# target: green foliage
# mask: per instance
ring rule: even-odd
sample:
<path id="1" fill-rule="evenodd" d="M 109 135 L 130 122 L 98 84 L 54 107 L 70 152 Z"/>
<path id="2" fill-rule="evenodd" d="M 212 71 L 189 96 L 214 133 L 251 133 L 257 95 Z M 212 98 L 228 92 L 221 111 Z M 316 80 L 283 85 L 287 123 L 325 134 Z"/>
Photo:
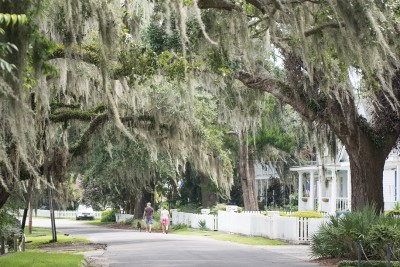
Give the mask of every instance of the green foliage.
<path id="1" fill-rule="evenodd" d="M 172 32 L 170 36 L 163 27 L 155 22 L 151 22 L 147 29 L 145 38 L 150 47 L 150 49 L 154 51 L 159 54 L 165 51 L 171 50 L 180 51 L 181 49 L 181 44 L 180 42 L 179 31 L 175 28 Z"/>
<path id="2" fill-rule="evenodd" d="M 222 75 L 226 75 L 233 74 L 235 70 L 239 69 L 239 63 L 237 62 L 231 61 L 228 57 L 227 53 L 221 49 L 209 49 L 206 56 L 206 61 L 212 71 L 218 74 Z"/>
<path id="3" fill-rule="evenodd" d="M 42 267 L 55 266 L 62 267 L 79 266 L 84 256 L 83 255 L 68 253 L 53 253 L 34 251 L 29 251 L 26 252 L 11 253 L 7 255 L 0 257 L 0 265 L 3 266 L 24 267 L 29 266 Z"/>
<path id="4" fill-rule="evenodd" d="M 206 220 L 199 220 L 198 224 L 199 228 L 199 230 L 203 231 L 207 231 L 209 230 L 207 226 L 206 225 Z"/>
<path id="5" fill-rule="evenodd" d="M 11 214 L 16 214 L 18 211 L 17 207 L 10 201 L 9 201 L 1 208 L 0 209 L 0 235 L 3 236 L 6 240 L 11 239 L 14 234 L 18 234 L 20 231 L 20 222 Z"/>
<path id="6" fill-rule="evenodd" d="M 374 260 L 366 261 L 362 261 L 359 263 L 358 264 L 358 260 L 351 261 L 345 260 L 347 261 L 340 261 L 338 265 L 338 267 L 349 267 L 353 266 L 368 267 L 387 267 L 387 261 L 380 261 Z M 400 262 L 396 261 L 391 261 L 390 266 L 393 267 L 400 267 Z"/>
<path id="7" fill-rule="evenodd" d="M 320 213 L 316 211 L 297 211 L 299 212 L 295 212 L 287 216 L 294 217 L 312 218 L 323 218 L 324 216 Z"/>
<path id="8" fill-rule="evenodd" d="M 387 216 L 391 216 L 400 215 L 400 202 L 396 202 L 394 206 L 393 210 L 387 211 L 385 211 L 385 213 Z"/>
<path id="9" fill-rule="evenodd" d="M 119 77 L 126 76 L 130 78 L 130 83 L 133 84 L 137 81 L 140 84 L 152 79 L 155 75 L 162 74 L 170 80 L 178 79 L 179 81 L 185 77 L 185 72 L 190 68 L 186 63 L 186 59 L 179 53 L 174 54 L 168 51 L 163 51 L 158 54 L 154 50 L 131 43 L 129 43 L 126 48 L 121 51 L 119 55 L 119 61 L 121 65 L 115 70 L 114 76 Z"/>
<path id="10" fill-rule="evenodd" d="M 200 212 L 200 208 L 199 204 L 189 203 L 188 204 L 179 206 L 178 210 L 181 212 L 192 213 L 198 213 Z"/>
<path id="11" fill-rule="evenodd" d="M 224 211 L 226 211 L 226 204 L 222 203 L 217 203 L 217 204 L 213 206 L 210 210 L 211 215 L 212 214 L 217 215 L 219 210 Z"/>
<path id="12" fill-rule="evenodd" d="M 172 226 L 172 230 L 178 231 L 179 230 L 187 230 L 187 228 L 188 228 L 186 224 L 177 224 Z"/>
<path id="13" fill-rule="evenodd" d="M 106 210 L 102 212 L 101 217 L 101 222 L 115 222 L 116 218 L 115 214 L 119 212 L 118 211 L 109 209 L 110 210 Z"/>
<path id="14" fill-rule="evenodd" d="M 26 22 L 27 18 L 25 14 L 14 14 L 4 13 L 0 13 L 0 24 L 5 23 L 7 27 L 8 26 L 9 26 L 11 22 L 14 26 L 16 23 L 23 24 Z"/>
<path id="15" fill-rule="evenodd" d="M 366 207 L 359 211 L 348 213 L 341 217 L 331 217 L 329 222 L 322 225 L 318 231 L 311 237 L 311 244 L 312 254 L 317 257 L 336 257 L 348 259 L 356 259 L 358 254 L 358 242 L 361 240 L 365 254 L 368 259 L 384 259 L 386 254 L 386 247 L 388 242 L 390 242 L 393 255 L 395 256 L 399 255 L 400 249 L 400 220 L 395 218 L 376 214 L 375 207 Z"/>

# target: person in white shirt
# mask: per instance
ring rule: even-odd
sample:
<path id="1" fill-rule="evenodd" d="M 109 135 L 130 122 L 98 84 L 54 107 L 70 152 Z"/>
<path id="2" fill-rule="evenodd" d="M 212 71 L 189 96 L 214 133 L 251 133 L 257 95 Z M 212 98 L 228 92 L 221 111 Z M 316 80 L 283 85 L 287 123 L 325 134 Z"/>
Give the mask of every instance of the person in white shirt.
<path id="1" fill-rule="evenodd" d="M 163 233 L 166 234 L 164 233 L 168 234 L 169 217 L 170 217 L 169 211 L 167 210 L 162 206 L 161 209 L 161 215 L 160 217 Z"/>

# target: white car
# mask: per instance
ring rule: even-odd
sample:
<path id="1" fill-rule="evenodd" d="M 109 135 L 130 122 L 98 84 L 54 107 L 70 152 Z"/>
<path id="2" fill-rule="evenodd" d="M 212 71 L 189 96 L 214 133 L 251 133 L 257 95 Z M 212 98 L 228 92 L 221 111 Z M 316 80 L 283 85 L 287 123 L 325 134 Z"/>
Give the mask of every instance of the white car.
<path id="1" fill-rule="evenodd" d="M 76 213 L 76 220 L 85 219 L 94 219 L 94 212 L 92 207 L 91 206 L 79 205 L 77 210 Z"/>

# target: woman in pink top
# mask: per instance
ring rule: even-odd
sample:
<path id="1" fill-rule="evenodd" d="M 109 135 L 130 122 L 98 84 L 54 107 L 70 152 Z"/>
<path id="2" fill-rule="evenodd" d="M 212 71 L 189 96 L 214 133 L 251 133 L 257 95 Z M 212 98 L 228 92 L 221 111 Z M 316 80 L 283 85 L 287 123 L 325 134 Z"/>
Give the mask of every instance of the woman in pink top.
<path id="1" fill-rule="evenodd" d="M 161 213 L 160 217 L 163 233 L 169 234 L 168 233 L 169 218 L 170 216 L 168 210 L 166 210 L 162 205 L 161 209 Z"/>

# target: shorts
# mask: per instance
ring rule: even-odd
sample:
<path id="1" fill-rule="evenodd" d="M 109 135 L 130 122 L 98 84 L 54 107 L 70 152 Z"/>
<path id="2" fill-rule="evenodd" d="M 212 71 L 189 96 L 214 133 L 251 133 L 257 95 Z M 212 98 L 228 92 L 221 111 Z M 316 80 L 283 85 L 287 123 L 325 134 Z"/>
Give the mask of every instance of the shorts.
<path id="1" fill-rule="evenodd" d="M 162 224 L 168 224 L 168 218 L 162 218 L 161 221 Z"/>
<path id="2" fill-rule="evenodd" d="M 150 216 L 148 217 L 146 217 L 145 220 L 146 224 L 153 224 L 152 217 Z"/>

